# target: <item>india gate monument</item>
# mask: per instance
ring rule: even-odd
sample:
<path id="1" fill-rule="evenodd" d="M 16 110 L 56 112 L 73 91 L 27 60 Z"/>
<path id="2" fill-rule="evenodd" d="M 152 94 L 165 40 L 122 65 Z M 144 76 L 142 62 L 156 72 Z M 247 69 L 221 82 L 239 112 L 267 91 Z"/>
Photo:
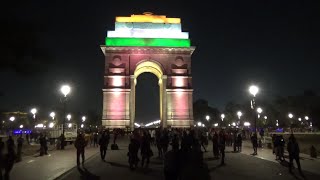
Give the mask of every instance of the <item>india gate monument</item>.
<path id="1" fill-rule="evenodd" d="M 192 107 L 193 103 L 193 94 L 191 68 L 191 56 L 195 48 L 191 44 L 188 32 L 182 32 L 181 22 L 181 18 L 169 18 L 163 15 L 155 15 L 148 12 L 141 15 L 132 15 L 129 17 L 116 17 L 115 27 L 115 31 L 108 31 L 105 40 L 105 45 L 101 45 L 101 49 L 105 56 L 105 66 L 103 96 L 103 106 L 102 125 L 107 128 L 127 128 L 134 129 L 135 115 L 136 84 L 138 76 L 143 73 L 151 73 L 157 75 L 160 95 L 160 125 L 164 128 L 171 127 L 176 128 L 189 127 L 193 126 L 193 111 Z"/>

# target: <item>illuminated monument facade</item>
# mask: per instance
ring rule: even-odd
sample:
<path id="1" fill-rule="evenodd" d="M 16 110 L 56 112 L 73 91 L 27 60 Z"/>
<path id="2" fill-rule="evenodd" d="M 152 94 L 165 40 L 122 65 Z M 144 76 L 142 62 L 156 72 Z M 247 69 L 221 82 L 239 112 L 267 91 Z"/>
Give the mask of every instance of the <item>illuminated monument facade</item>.
<path id="1" fill-rule="evenodd" d="M 192 93 L 191 56 L 195 48 L 191 46 L 188 32 L 182 32 L 180 18 L 170 18 L 160 15 L 154 15 L 151 13 L 145 13 L 142 15 L 132 15 L 129 17 L 116 17 L 115 31 L 108 31 L 105 43 L 101 48 L 105 56 L 105 68 L 103 98 L 103 108 L 102 125 L 108 128 L 128 128 L 133 129 L 135 120 L 135 94 L 137 81 L 137 77 L 144 72 L 152 73 L 158 77 L 158 81 L 160 96 L 160 118 L 162 127 L 189 127 L 193 125 Z"/>

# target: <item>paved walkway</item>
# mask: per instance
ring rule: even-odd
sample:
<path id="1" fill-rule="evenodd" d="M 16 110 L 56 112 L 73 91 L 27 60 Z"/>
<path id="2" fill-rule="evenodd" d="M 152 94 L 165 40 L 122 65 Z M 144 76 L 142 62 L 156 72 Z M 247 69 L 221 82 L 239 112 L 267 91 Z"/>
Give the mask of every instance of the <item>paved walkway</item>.
<path id="1" fill-rule="evenodd" d="M 318 158 L 311 158 L 309 155 L 305 154 L 300 154 L 300 162 L 301 166 L 304 171 L 308 171 L 320 175 L 320 159 Z M 272 149 L 266 148 L 258 148 L 258 155 L 254 156 L 254 157 L 270 161 L 278 163 L 280 162 L 275 159 L 276 158 L 274 154 L 272 153 Z M 242 153 L 247 155 L 251 155 L 253 152 L 252 144 L 250 142 L 246 141 L 243 142 Z M 286 161 L 289 161 L 287 151 L 285 151 L 285 155 Z"/>
<path id="2" fill-rule="evenodd" d="M 220 160 L 213 159 L 212 144 L 209 144 L 208 148 L 209 152 L 204 153 L 204 160 L 207 165 L 210 176 L 210 179 L 227 179 L 246 180 L 250 179 L 269 180 L 279 180 L 304 179 L 295 169 L 293 174 L 289 174 L 288 168 L 278 163 L 249 155 L 244 154 L 252 149 L 248 147 L 244 147 L 244 153 L 233 153 L 231 147 L 226 147 L 226 166 L 219 166 Z M 120 150 L 114 151 L 108 150 L 107 155 L 106 162 L 101 161 L 100 156 L 95 156 L 82 167 L 80 168 L 73 168 L 62 176 L 57 179 L 62 180 L 67 180 L 88 179 L 92 180 L 105 179 L 112 179 L 131 180 L 135 179 L 144 180 L 160 180 L 164 179 L 163 172 L 163 161 L 155 157 L 152 157 L 150 163 L 150 168 L 146 169 L 139 168 L 134 171 L 130 171 L 128 164 L 128 157 L 126 156 L 128 149 L 128 141 L 123 143 L 118 143 Z M 190 180 L 199 179 L 199 172 L 195 172 L 195 169 L 191 168 L 186 172 Z M 304 175 L 308 180 L 319 179 L 319 174 L 315 174 L 304 170 Z M 153 145 L 153 150 L 156 157 L 157 151 Z"/>
<path id="3" fill-rule="evenodd" d="M 75 149 L 73 145 L 68 145 L 65 150 L 57 150 L 49 151 L 49 155 L 39 156 L 37 155 L 24 157 L 22 162 L 16 163 L 13 168 L 10 174 L 10 179 L 37 180 L 47 180 L 54 179 L 60 176 L 72 168 L 76 165 L 76 153 Z M 85 158 L 88 159 L 97 153 L 99 148 L 89 148 L 91 147 L 87 148 L 86 147 Z"/>

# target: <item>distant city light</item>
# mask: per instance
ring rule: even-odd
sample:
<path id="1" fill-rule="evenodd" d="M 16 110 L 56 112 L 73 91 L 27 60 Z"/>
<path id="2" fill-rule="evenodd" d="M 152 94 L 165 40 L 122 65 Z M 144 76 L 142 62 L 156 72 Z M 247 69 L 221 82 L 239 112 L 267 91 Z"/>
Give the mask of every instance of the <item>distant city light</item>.
<path id="1" fill-rule="evenodd" d="M 293 118 L 293 114 L 291 113 L 289 113 L 288 116 L 290 119 Z"/>
<path id="2" fill-rule="evenodd" d="M 199 127 L 203 124 L 200 122 L 197 123 L 198 127 Z"/>
<path id="3" fill-rule="evenodd" d="M 307 116 L 305 116 L 305 120 L 309 120 L 309 117 Z"/>
<path id="4" fill-rule="evenodd" d="M 214 127 L 217 127 L 218 125 L 218 123 L 216 123 L 215 122 Z"/>
<path id="5" fill-rule="evenodd" d="M 210 116 L 208 115 L 206 115 L 206 120 L 209 121 L 210 120 Z"/>
<path id="6" fill-rule="evenodd" d="M 50 116 L 54 121 L 55 116 L 55 112 L 51 112 L 50 115 Z"/>
<path id="7" fill-rule="evenodd" d="M 248 126 L 247 127 L 251 125 L 249 122 L 244 122 L 244 126 Z"/>
<path id="8" fill-rule="evenodd" d="M 298 120 L 301 121 L 302 121 L 302 118 L 299 117 Z"/>
<path id="9" fill-rule="evenodd" d="M 71 128 L 72 126 L 72 124 L 70 122 L 68 125 L 68 128 Z"/>
<path id="10" fill-rule="evenodd" d="M 22 123 L 19 127 L 21 130 L 23 127 Z"/>
<path id="11" fill-rule="evenodd" d="M 82 118 L 82 122 L 85 122 L 86 118 L 84 115 Z"/>
<path id="12" fill-rule="evenodd" d="M 68 114 L 67 117 L 68 121 L 72 120 L 71 119 L 71 114 Z"/>
<path id="13" fill-rule="evenodd" d="M 13 122 L 15 119 L 15 118 L 16 117 L 12 116 L 8 119 Z"/>
<path id="14" fill-rule="evenodd" d="M 84 126 L 84 124 L 81 124 L 81 128 L 85 127 Z"/>
<path id="15" fill-rule="evenodd" d="M 238 118 L 240 119 L 242 115 L 242 113 L 243 112 L 239 111 L 237 113 Z"/>
<path id="16" fill-rule="evenodd" d="M 43 128 L 45 126 L 42 124 L 38 124 L 34 127 L 37 128 Z"/>
<path id="17" fill-rule="evenodd" d="M 135 126 L 139 127 L 141 126 L 137 123 L 134 123 Z"/>
<path id="18" fill-rule="evenodd" d="M 50 123 L 49 124 L 49 128 L 53 128 L 54 127 L 54 123 L 52 122 Z"/>

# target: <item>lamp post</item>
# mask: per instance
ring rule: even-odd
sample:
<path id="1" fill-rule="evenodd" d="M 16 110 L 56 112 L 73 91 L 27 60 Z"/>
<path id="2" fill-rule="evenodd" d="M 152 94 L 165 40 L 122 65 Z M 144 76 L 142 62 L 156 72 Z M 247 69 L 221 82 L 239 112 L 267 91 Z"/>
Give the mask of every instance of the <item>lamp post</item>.
<path id="1" fill-rule="evenodd" d="M 251 109 L 253 110 L 254 114 L 254 126 L 255 130 L 254 130 L 256 134 L 256 128 L 257 130 L 256 126 L 257 122 L 256 124 L 257 118 L 255 114 L 255 99 L 256 95 L 259 91 L 259 88 L 257 86 L 253 85 L 249 87 L 249 91 L 250 93 L 253 97 L 251 101 Z"/>
<path id="2" fill-rule="evenodd" d="M 61 142 L 61 149 L 64 149 L 65 144 L 65 140 L 64 135 L 65 131 L 66 115 L 66 109 L 67 95 L 70 93 L 71 89 L 69 85 L 63 85 L 60 90 L 63 95 L 64 95 L 63 99 L 64 109 L 64 115 L 62 127 L 62 134 L 63 136 Z"/>

